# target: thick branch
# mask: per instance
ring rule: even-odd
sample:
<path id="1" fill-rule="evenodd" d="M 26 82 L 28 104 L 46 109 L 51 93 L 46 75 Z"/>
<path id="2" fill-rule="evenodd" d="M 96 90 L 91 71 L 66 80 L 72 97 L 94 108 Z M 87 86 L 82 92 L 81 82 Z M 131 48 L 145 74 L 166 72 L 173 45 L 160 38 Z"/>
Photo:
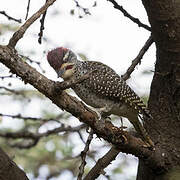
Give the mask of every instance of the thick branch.
<path id="1" fill-rule="evenodd" d="M 0 148 L 0 163 L 1 161 L 0 166 L 0 179 L 3 180 L 28 180 L 28 179 L 24 172 L 12 161 L 4 151 Z"/>
<path id="2" fill-rule="evenodd" d="M 10 40 L 8 46 L 11 47 L 15 47 L 17 43 L 19 40 L 20 39 L 22 38 L 24 34 L 31 24 L 33 24 L 41 15 L 42 14 L 46 11 L 49 6 L 53 4 L 56 0 L 48 0 L 50 1 L 46 1 L 48 2 L 43 6 L 32 16 L 19 28 L 19 30 L 14 33 L 12 38 Z"/>
<path id="3" fill-rule="evenodd" d="M 102 137 L 109 142 L 115 145 L 119 150 L 123 152 L 132 154 L 140 158 L 148 158 L 148 162 L 147 162 L 149 166 L 154 166 L 151 168 L 157 168 L 155 167 L 161 168 L 165 166 L 160 150 L 157 147 L 155 151 L 148 150 L 150 149 L 144 147 L 144 144 L 141 139 L 136 138 L 124 131 L 120 128 L 113 126 L 111 122 L 106 122 L 108 121 L 103 122 L 98 120 L 96 113 L 91 110 L 81 102 L 75 98 L 71 96 L 69 96 L 66 92 L 62 91 L 57 92 L 55 87 L 57 87 L 57 83 L 53 81 L 48 79 L 33 68 L 25 62 L 21 60 L 21 58 L 17 55 L 16 51 L 8 47 L 4 46 L 0 46 L 0 61 L 11 70 L 11 72 L 22 78 L 25 83 L 29 83 L 51 100 L 55 104 L 62 109 L 64 109 L 69 112 L 74 116 L 91 127 L 98 137 Z"/>

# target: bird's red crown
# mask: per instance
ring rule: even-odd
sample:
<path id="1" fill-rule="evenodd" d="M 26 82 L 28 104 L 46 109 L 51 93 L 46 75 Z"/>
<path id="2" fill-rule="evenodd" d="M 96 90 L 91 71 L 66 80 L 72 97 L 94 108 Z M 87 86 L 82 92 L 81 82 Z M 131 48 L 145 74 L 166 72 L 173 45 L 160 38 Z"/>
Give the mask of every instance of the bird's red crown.
<path id="1" fill-rule="evenodd" d="M 52 67 L 56 70 L 58 70 L 64 62 L 63 63 L 63 59 L 68 50 L 68 49 L 63 47 L 59 47 L 57 48 L 52 50 L 48 52 L 47 57 L 47 59 L 51 67 Z"/>

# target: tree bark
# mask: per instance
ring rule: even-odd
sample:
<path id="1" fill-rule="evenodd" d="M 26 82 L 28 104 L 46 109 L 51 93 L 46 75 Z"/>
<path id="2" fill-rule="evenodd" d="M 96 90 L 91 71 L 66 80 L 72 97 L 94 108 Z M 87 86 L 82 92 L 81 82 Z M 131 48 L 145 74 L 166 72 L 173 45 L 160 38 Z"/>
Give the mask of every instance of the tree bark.
<path id="1" fill-rule="evenodd" d="M 28 179 L 25 173 L 12 161 L 2 149 L 0 149 L 0 180 L 28 180 Z"/>
<path id="2" fill-rule="evenodd" d="M 145 125 L 147 130 L 151 136 L 156 145 L 154 150 L 152 150 L 145 148 L 140 140 L 136 138 L 107 122 L 102 125 L 97 119 L 97 115 L 82 103 L 78 101 L 74 98 L 61 91 L 57 93 L 56 88 L 57 83 L 46 78 L 20 59 L 14 47 L 20 38 L 22 38 L 25 32 L 28 28 L 55 0 L 48 0 L 49 5 L 46 5 L 36 13 L 16 32 L 15 32 L 8 45 L 9 46 L 0 46 L 0 61 L 9 68 L 12 72 L 21 77 L 24 82 L 32 85 L 46 96 L 59 107 L 66 110 L 83 122 L 89 125 L 99 137 L 103 138 L 117 147 L 120 151 L 133 154 L 140 159 L 137 178 L 139 180 L 180 180 L 180 140 L 180 113 L 180 44 L 180 0 L 142 0 L 142 1 L 147 12 L 152 29 L 152 35 L 156 45 L 157 53 L 156 59 L 155 72 L 152 83 L 149 104 L 149 108 L 153 117 L 155 117 L 150 121 L 146 121 Z M 19 179 L 28 179 L 25 175 L 8 157 L 4 152 L 0 150 L 0 158 L 1 162 L 0 173 L 0 179 L 14 180 Z"/>
<path id="3" fill-rule="evenodd" d="M 146 122 L 146 126 L 152 138 L 156 145 L 156 147 L 160 147 L 162 150 L 162 156 L 164 157 L 166 164 L 166 171 L 162 173 L 157 171 L 153 171 L 149 168 L 146 165 L 141 159 L 139 164 L 137 180 L 179 180 L 180 178 L 180 110 L 180 0 L 173 0 L 142 0 L 144 6 L 147 12 L 148 17 L 152 28 L 152 33 L 156 46 L 156 60 L 154 77 L 151 85 L 151 89 L 149 101 L 149 108 L 154 118 L 153 120 Z"/>

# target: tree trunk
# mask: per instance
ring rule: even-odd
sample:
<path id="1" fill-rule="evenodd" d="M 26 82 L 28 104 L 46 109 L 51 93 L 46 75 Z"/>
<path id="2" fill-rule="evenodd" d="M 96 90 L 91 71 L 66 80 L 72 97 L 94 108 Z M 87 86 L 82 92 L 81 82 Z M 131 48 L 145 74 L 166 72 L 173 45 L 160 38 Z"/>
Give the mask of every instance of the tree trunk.
<path id="1" fill-rule="evenodd" d="M 142 0 L 144 6 L 147 12 L 148 17 L 152 28 L 152 33 L 156 46 L 156 58 L 155 71 L 152 83 L 151 88 L 149 103 L 149 108 L 154 118 L 153 120 L 145 122 L 151 136 L 157 147 L 159 147 L 163 150 L 162 156 L 164 156 L 166 162 L 166 171 L 164 172 L 153 171 L 146 166 L 144 161 L 140 160 L 138 172 L 137 180 L 180 180 L 180 0 Z"/>
<path id="2" fill-rule="evenodd" d="M 28 180 L 28 179 L 25 173 L 12 161 L 2 149 L 0 149 L 0 180 Z"/>

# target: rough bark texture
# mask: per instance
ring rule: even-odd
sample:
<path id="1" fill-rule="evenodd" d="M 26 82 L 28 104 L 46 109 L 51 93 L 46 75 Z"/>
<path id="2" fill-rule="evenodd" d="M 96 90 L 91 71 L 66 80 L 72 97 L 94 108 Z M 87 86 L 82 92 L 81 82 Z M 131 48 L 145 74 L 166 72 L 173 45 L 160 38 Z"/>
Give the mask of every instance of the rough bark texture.
<path id="1" fill-rule="evenodd" d="M 153 169 L 152 165 L 153 163 L 155 168 L 159 167 L 164 167 L 164 163 L 159 155 L 161 154 L 161 150 L 157 148 L 153 150 L 144 147 L 144 142 L 140 139 L 135 137 L 124 131 L 120 128 L 115 127 L 111 122 L 105 121 L 106 122 L 101 121 L 97 118 L 97 114 L 86 106 L 76 98 L 69 95 L 64 91 L 60 91 L 59 87 L 64 87 L 61 83 L 50 80 L 43 75 L 38 72 L 19 57 L 16 51 L 12 48 L 5 46 L 0 46 L 0 62 L 9 68 L 11 72 L 22 78 L 25 83 L 29 83 L 51 100 L 52 102 L 62 109 L 70 112 L 73 116 L 77 117 L 80 121 L 85 123 L 91 127 L 98 136 L 103 138 L 109 142 L 115 145 L 121 151 L 127 153 L 133 154 L 138 157 L 145 159 L 149 156 L 148 163 Z M 65 85 L 68 86 L 68 82 L 64 82 Z M 160 159 L 157 158 L 160 157 Z"/>
<path id="2" fill-rule="evenodd" d="M 28 180 L 28 179 L 24 172 L 9 158 L 1 148 L 0 151 L 0 180 Z"/>
<path id="3" fill-rule="evenodd" d="M 180 163 L 180 1 L 178 0 L 142 0 L 142 1 L 147 12 L 150 23 L 152 27 L 152 32 L 153 38 L 156 44 L 157 53 L 156 56 L 155 72 L 152 83 L 150 96 L 149 103 L 149 107 L 153 115 L 154 120 L 145 123 L 149 130 L 149 133 L 154 141 L 157 147 L 161 147 L 162 151 L 162 155 L 165 159 L 166 168 L 166 172 L 158 175 L 158 172 L 154 172 L 150 169 L 141 161 L 139 165 L 138 177 L 136 178 L 139 180 L 169 180 L 171 179 L 176 180 L 180 180 L 180 173 L 179 169 Z"/>
<path id="4" fill-rule="evenodd" d="M 82 103 L 73 97 L 70 96 L 62 90 L 58 91 L 58 83 L 55 82 L 48 79 L 26 63 L 21 60 L 14 47 L 18 41 L 24 34 L 28 27 L 47 9 L 47 4 L 42 8 L 27 21 L 12 37 L 8 46 L 0 46 L 0 62 L 9 68 L 11 72 L 21 77 L 25 83 L 29 83 L 51 100 L 55 104 L 62 109 L 64 109 L 83 122 L 89 125 L 98 136 L 103 138 L 114 145 L 119 150 L 123 152 L 132 154 L 140 158 L 137 180 L 180 180 L 180 130 L 180 74 L 180 0 L 142 0 L 147 12 L 152 29 L 152 35 L 156 45 L 157 51 L 157 55 L 154 78 L 153 77 L 149 102 L 149 107 L 154 118 L 153 120 L 147 121 L 145 125 L 147 130 L 155 143 L 155 150 L 150 149 L 143 147 L 144 143 L 139 139 L 123 131 L 119 128 L 115 127 L 109 122 L 102 123 L 97 119 L 97 115 Z M 1 163 L 0 172 L 0 179 L 14 180 L 19 179 L 28 179 L 25 175 L 8 157 L 4 152 L 0 150 L 0 157 Z M 50 0 L 48 2 L 50 6 L 55 0 Z"/>

